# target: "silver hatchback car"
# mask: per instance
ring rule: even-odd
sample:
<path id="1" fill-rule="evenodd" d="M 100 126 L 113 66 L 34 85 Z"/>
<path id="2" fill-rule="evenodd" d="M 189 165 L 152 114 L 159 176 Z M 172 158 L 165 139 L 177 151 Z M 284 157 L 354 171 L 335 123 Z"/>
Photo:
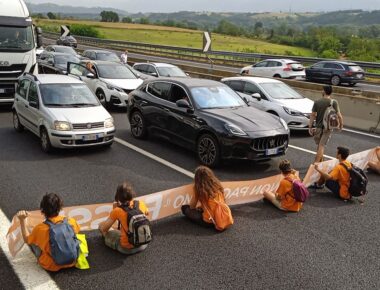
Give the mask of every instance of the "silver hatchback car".
<path id="1" fill-rule="evenodd" d="M 61 75 L 37 75 L 25 74 L 19 78 L 13 108 L 13 122 L 15 130 L 19 132 L 26 128 L 35 134 L 40 137 L 42 150 L 48 153 L 53 147 L 60 148 L 65 148 L 91 146 L 109 146 L 113 144 L 115 129 L 113 119 L 109 113 L 103 107 L 95 96 L 83 82 L 72 77 Z"/>

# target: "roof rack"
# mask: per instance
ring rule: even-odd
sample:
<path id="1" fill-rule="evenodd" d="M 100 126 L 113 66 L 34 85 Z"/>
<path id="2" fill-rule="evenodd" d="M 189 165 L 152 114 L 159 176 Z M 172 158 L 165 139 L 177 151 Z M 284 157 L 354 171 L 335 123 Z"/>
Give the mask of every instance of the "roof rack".
<path id="1" fill-rule="evenodd" d="M 38 80 L 37 76 L 29 72 L 25 72 L 24 71 L 23 76 L 27 76 L 26 75 L 33 77 L 34 80 L 37 81 L 38 81 Z"/>

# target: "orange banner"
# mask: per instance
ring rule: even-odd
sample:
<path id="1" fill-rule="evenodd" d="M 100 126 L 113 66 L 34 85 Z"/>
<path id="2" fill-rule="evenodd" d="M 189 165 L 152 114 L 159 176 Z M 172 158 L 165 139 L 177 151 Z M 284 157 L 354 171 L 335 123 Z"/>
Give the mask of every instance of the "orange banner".
<path id="1" fill-rule="evenodd" d="M 183 204 L 189 204 L 193 195 L 193 185 L 186 185 L 180 187 L 159 192 L 136 198 L 145 202 L 149 208 L 150 216 L 150 220 L 157 220 L 179 213 Z M 225 190 L 225 194 L 226 200 L 229 205 L 234 205 L 253 202 L 263 199 L 263 190 L 276 191 L 282 178 L 282 174 L 270 177 L 256 180 L 247 181 L 227 182 L 222 183 Z M 68 217 L 75 218 L 83 231 L 98 229 L 99 223 L 107 219 L 112 209 L 112 202 L 105 204 L 95 204 L 69 207 L 65 207 L 60 214 Z M 21 233 L 19 221 L 17 217 L 13 217 L 12 223 L 7 235 L 7 239 L 10 253 L 14 256 L 21 250 L 24 244 Z M 28 229 L 31 231 L 37 224 L 43 222 L 44 218 L 40 211 L 31 211 L 26 221 Z"/>

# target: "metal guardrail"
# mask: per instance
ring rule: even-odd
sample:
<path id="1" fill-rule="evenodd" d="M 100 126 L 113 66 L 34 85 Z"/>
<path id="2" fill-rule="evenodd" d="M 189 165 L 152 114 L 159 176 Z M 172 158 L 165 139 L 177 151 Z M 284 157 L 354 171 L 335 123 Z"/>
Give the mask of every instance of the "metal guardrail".
<path id="1" fill-rule="evenodd" d="M 302 63 L 309 64 L 327 60 L 333 60 L 335 59 L 330 59 L 307 57 L 292 56 L 249 53 L 225 51 L 212 51 L 205 53 L 200 49 L 162 45 L 115 40 L 79 36 L 75 35 L 75 37 L 80 44 L 85 44 L 103 47 L 121 49 L 121 50 L 128 49 L 132 49 L 136 51 L 140 50 L 145 52 L 158 53 L 166 55 L 188 56 L 195 58 L 207 58 L 214 62 L 215 61 L 222 61 L 228 64 L 232 64 L 232 63 L 244 65 L 245 64 L 251 64 L 263 59 L 273 58 L 274 59 L 289 58 Z M 363 68 L 368 69 L 380 69 L 380 62 L 372 62 L 352 61 L 354 62 Z M 55 39 L 59 37 L 60 33 L 44 32 L 44 36 Z M 367 76 L 380 78 L 380 74 L 370 73 L 366 73 Z"/>

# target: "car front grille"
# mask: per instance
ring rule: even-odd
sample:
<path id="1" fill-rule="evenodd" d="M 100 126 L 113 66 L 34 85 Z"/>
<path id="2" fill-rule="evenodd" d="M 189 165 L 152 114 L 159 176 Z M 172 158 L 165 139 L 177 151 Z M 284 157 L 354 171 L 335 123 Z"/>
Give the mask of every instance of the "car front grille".
<path id="1" fill-rule="evenodd" d="M 97 122 L 93 123 L 82 123 L 72 124 L 74 130 L 88 130 L 95 129 L 104 128 L 104 122 Z"/>
<path id="2" fill-rule="evenodd" d="M 26 66 L 26 64 L 12 64 L 14 65 L 6 66 L 0 66 L 0 77 L 3 78 L 15 78 L 15 79 L 22 75 L 22 74 L 25 70 Z"/>
<path id="3" fill-rule="evenodd" d="M 283 146 L 287 146 L 289 141 L 288 139 L 289 139 L 288 135 L 284 134 L 285 135 L 280 135 L 268 137 L 265 137 L 254 139 L 251 146 L 253 150 L 259 151 L 263 151 L 267 149 L 271 149 Z"/>

